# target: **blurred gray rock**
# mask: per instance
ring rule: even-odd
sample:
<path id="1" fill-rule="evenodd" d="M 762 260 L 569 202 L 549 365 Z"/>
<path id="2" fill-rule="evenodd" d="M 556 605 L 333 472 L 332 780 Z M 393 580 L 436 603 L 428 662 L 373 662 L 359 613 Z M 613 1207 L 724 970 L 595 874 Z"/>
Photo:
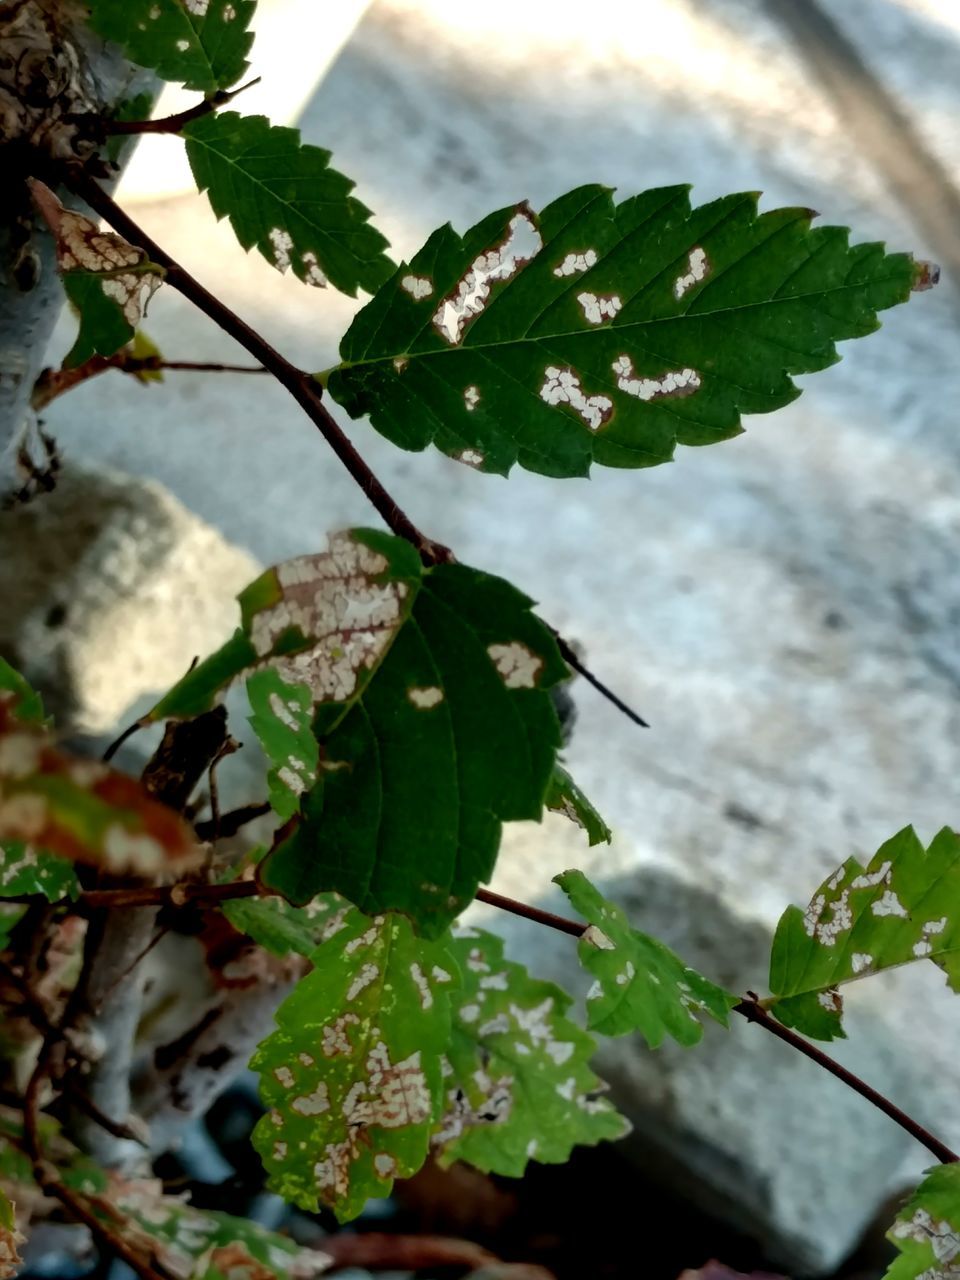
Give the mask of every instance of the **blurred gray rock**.
<path id="1" fill-rule="evenodd" d="M 0 649 L 42 692 L 61 729 L 75 733 L 108 733 L 137 699 L 158 694 L 181 676 L 195 656 L 204 656 L 227 638 L 239 621 L 235 596 L 259 571 L 257 562 L 184 507 L 158 483 L 102 468 L 89 469 L 68 465 L 54 491 L 0 515 Z"/>

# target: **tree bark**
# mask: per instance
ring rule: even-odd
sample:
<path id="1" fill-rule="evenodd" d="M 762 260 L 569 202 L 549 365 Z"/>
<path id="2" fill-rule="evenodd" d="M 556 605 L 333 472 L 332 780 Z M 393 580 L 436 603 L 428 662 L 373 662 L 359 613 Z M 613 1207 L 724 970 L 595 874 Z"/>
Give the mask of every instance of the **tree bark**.
<path id="1" fill-rule="evenodd" d="M 0 193 L 0 506 L 29 487 L 31 466 L 42 473 L 49 459 L 30 406 L 30 397 L 64 301 L 51 235 L 33 210 L 22 181 L 36 159 L 86 159 L 94 153 L 94 145 L 84 133 L 83 117 L 112 113 L 122 100 L 156 89 L 156 77 L 128 61 L 119 48 L 100 39 L 86 27 L 84 7 L 73 0 L 0 0 L 0 169 L 4 177 Z M 129 144 L 121 157 L 121 166 L 132 150 Z"/>

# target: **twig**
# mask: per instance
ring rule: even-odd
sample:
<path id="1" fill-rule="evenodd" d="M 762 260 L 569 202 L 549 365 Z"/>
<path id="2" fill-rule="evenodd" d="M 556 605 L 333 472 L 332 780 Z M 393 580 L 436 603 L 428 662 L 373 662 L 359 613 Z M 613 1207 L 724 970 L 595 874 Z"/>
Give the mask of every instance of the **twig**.
<path id="1" fill-rule="evenodd" d="M 219 815 L 219 822 L 211 819 L 195 823 L 194 828 L 199 841 L 210 841 L 216 838 L 222 839 L 235 835 L 244 825 L 271 812 L 271 806 L 268 800 L 238 808 Z"/>
<path id="2" fill-rule="evenodd" d="M 95 355 L 74 368 L 45 369 L 37 380 L 31 399 L 31 407 L 38 412 L 44 409 L 55 399 L 94 377 L 112 369 L 135 376 L 145 372 L 181 371 L 187 372 L 253 374 L 262 374 L 268 372 L 261 366 L 243 366 L 212 362 L 172 361 L 157 355 L 137 356 L 127 347 L 110 356 Z"/>
<path id="3" fill-rule="evenodd" d="M 960 1157 L 925 1128 L 884 1096 L 811 1043 L 774 1019 L 753 994 L 749 992 L 749 998 L 740 1002 L 733 1010 L 751 1022 L 758 1024 L 833 1075 L 880 1110 L 924 1146 L 942 1163 L 957 1162 Z"/>
<path id="4" fill-rule="evenodd" d="M 391 530 L 417 548 L 424 562 L 429 565 L 445 562 L 453 558 L 448 549 L 426 537 L 409 518 L 383 486 L 322 402 L 322 390 L 312 375 L 294 366 L 258 333 L 205 288 L 141 229 L 112 199 L 99 184 L 81 170 L 72 169 L 66 184 L 127 240 L 145 250 L 150 260 L 166 270 L 166 282 L 175 288 L 239 343 L 281 383 L 306 413 Z"/>
<path id="5" fill-rule="evenodd" d="M 569 919 L 482 888 L 475 893 L 477 900 L 523 918 L 578 938 L 584 933 L 586 926 L 580 922 Z"/>
<path id="6" fill-rule="evenodd" d="M 585 664 L 570 644 L 554 630 L 554 634 L 560 653 L 567 665 L 576 671 L 606 699 L 634 723 L 641 727 L 649 727 L 649 723 L 637 713 L 595 675 Z"/>
<path id="7" fill-rule="evenodd" d="M 122 135 L 152 133 L 178 134 L 186 125 L 215 111 L 228 103 L 237 96 L 260 82 L 259 76 L 234 89 L 228 90 L 222 89 L 188 109 L 163 118 L 137 121 L 107 120 L 101 122 L 106 135 Z"/>

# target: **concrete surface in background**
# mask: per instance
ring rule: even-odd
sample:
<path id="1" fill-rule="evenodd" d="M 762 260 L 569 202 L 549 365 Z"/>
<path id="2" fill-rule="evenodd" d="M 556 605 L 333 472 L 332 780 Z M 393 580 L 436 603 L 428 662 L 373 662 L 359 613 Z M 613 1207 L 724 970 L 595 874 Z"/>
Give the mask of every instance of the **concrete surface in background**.
<path id="1" fill-rule="evenodd" d="M 510 832 L 496 886 L 556 905 L 549 877 L 574 861 L 642 907 L 646 886 L 673 878 L 681 905 L 693 886 L 741 929 L 768 933 L 786 902 L 806 900 L 822 876 L 851 853 L 867 855 L 908 821 L 925 837 L 956 818 L 955 784 L 960 772 L 960 583 L 956 571 L 960 515 L 958 283 L 951 279 L 886 316 L 881 333 L 843 348 L 844 363 L 809 380 L 800 401 L 717 448 L 678 451 L 677 463 L 640 474 L 597 470 L 589 481 L 482 477 L 434 453 L 403 455 L 361 423 L 349 430 L 386 485 L 430 535 L 454 546 L 460 559 L 508 576 L 540 600 L 544 616 L 584 645 L 591 665 L 652 721 L 641 733 L 584 688 L 569 764 L 616 830 L 613 848 L 589 854 L 558 821 Z M 459 228 L 522 196 L 539 205 L 580 182 L 602 181 L 628 193 L 688 179 L 700 201 L 737 189 L 762 189 L 765 207 L 794 203 L 926 257 L 931 251 L 760 0 L 593 0 L 589 6 L 496 0 L 454 7 L 439 0 L 377 0 L 336 62 L 302 119 L 305 139 L 329 147 L 402 255 L 448 218 Z M 196 513 L 264 563 L 314 548 L 325 531 L 376 517 L 285 393 L 265 379 L 178 375 L 160 389 L 104 377 L 53 406 L 48 420 L 67 457 L 156 477 Z M 825 1077 L 793 1093 L 772 1068 L 758 1067 L 730 1084 L 741 1105 L 740 1134 L 751 1129 L 750 1089 L 762 1090 L 763 1129 L 739 1206 L 778 1248 L 799 1250 L 797 1231 L 811 1234 L 804 1265 L 833 1266 L 887 1190 L 931 1160 Z M 848 997 L 866 1039 L 837 1051 L 873 1076 L 948 1141 L 960 1145 L 960 1016 L 930 965 L 866 984 Z M 293 359 L 311 369 L 329 367 L 356 303 L 279 278 L 258 256 L 245 257 L 198 197 L 139 207 L 146 228 Z M 960 21 L 950 0 L 832 0 L 826 7 L 900 96 L 901 106 L 947 168 L 960 166 Z M 155 299 L 147 329 L 170 358 L 238 359 L 236 347 L 169 290 Z M 621 1040 L 614 1069 L 649 1101 L 654 1071 L 679 1098 L 716 1058 L 654 1057 Z M 721 975 L 723 936 L 711 947 L 712 920 L 676 918 L 660 929 Z M 721 1153 L 703 1184 L 734 1178 L 730 1107 L 715 1124 L 700 1106 L 686 1118 Z M 791 1164 L 803 1127 L 803 1106 L 835 1143 Z M 760 1033 L 747 1026 L 735 1032 L 746 1063 Z M 854 1147 L 856 1168 L 834 1162 L 843 1142 Z M 540 942 L 535 953 L 550 965 L 555 943 Z M 69 344 L 71 323 L 63 320 L 57 353 Z M 752 985 L 765 985 L 759 946 Z"/>

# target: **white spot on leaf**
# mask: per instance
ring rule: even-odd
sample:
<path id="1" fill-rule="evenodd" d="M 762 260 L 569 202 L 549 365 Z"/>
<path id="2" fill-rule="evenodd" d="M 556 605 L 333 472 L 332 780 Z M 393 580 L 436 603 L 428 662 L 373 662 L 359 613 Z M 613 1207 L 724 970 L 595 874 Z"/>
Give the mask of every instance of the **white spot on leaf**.
<path id="1" fill-rule="evenodd" d="M 464 400 L 467 411 L 473 411 L 480 399 L 480 394 L 478 388 L 474 385 L 470 385 L 465 388 L 464 393 Z"/>
<path id="2" fill-rule="evenodd" d="M 569 367 L 548 366 L 544 372 L 544 382 L 539 391 L 541 399 L 551 406 L 567 403 L 592 430 L 596 431 L 609 419 L 613 411 L 613 401 L 608 397 L 600 394 L 589 397 L 584 396 L 578 375 Z"/>
<path id="3" fill-rule="evenodd" d="M 444 693 L 441 688 L 434 686 L 426 687 L 412 687 L 406 692 L 409 700 L 417 709 L 428 710 L 444 701 Z"/>
<path id="4" fill-rule="evenodd" d="M 607 935 L 593 925 L 589 925 L 584 931 L 582 935 L 582 940 L 587 943 L 601 950 L 615 950 L 615 945 Z"/>
<path id="5" fill-rule="evenodd" d="M 294 246 L 293 237 L 284 229 L 275 227 L 269 231 L 268 236 L 273 249 L 275 265 L 282 274 L 289 268 L 291 261 L 291 254 Z"/>
<path id="6" fill-rule="evenodd" d="M 302 1116 L 313 1116 L 321 1114 L 329 1110 L 329 1101 L 327 1085 L 321 1080 L 310 1094 L 296 1097 L 291 1102 L 292 1109 Z"/>
<path id="7" fill-rule="evenodd" d="M 895 893 L 888 888 L 881 898 L 872 902 L 871 910 L 874 915 L 882 917 L 893 915 L 906 918 L 908 913 Z"/>
<path id="8" fill-rule="evenodd" d="M 858 974 L 870 967 L 873 962 L 873 956 L 868 953 L 854 953 L 851 957 L 851 966 L 854 974 Z"/>
<path id="9" fill-rule="evenodd" d="M 565 277 L 584 272 L 597 263 L 597 254 L 592 248 L 581 254 L 569 253 L 559 265 L 553 269 L 553 274 L 557 277 Z"/>
<path id="10" fill-rule="evenodd" d="M 495 644 L 488 646 L 487 651 L 508 689 L 535 688 L 538 675 L 543 666 L 543 659 L 534 653 L 522 643 L 515 641 L 508 644 Z"/>
<path id="11" fill-rule="evenodd" d="M 676 278 L 673 288 L 674 295 L 677 300 L 683 297 L 686 292 L 706 277 L 711 268 L 705 252 L 701 247 L 697 246 L 691 250 L 688 256 L 688 264 L 686 272 Z"/>
<path id="12" fill-rule="evenodd" d="M 617 377 L 617 386 L 627 394 L 645 402 L 669 396 L 685 396 L 693 394 L 701 385 L 700 375 L 691 368 L 668 371 L 656 378 L 633 377 L 634 370 L 631 358 L 624 353 L 613 363 L 612 368 Z"/>
<path id="13" fill-rule="evenodd" d="M 346 1000 L 351 1001 L 379 977 L 379 968 L 372 964 L 364 964 L 354 978 L 346 994 Z"/>
<path id="14" fill-rule="evenodd" d="M 472 467 L 479 467 L 484 461 L 485 455 L 479 451 L 474 449 L 464 449 L 456 456 L 456 460 Z"/>
<path id="15" fill-rule="evenodd" d="M 621 299 L 616 295 L 598 295 L 584 291 L 578 295 L 577 299 L 581 306 L 585 317 L 591 324 L 598 325 L 609 319 L 613 319 L 622 307 Z"/>
<path id="16" fill-rule="evenodd" d="M 425 277 L 419 277 L 411 274 L 404 276 L 401 280 L 401 287 L 415 299 L 419 301 L 432 295 L 433 291 L 433 283 Z"/>

